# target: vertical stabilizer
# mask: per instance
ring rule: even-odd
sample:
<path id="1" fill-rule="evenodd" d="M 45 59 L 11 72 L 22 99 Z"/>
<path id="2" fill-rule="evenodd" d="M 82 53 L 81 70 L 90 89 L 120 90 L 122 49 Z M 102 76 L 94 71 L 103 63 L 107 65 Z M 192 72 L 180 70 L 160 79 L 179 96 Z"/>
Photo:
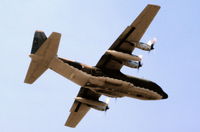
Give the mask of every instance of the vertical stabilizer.
<path id="1" fill-rule="evenodd" d="M 44 45 L 44 43 L 47 39 L 47 38 L 44 32 L 40 31 L 36 31 L 34 35 L 33 41 L 32 45 L 31 54 L 33 54 L 40 48 L 43 43 Z"/>

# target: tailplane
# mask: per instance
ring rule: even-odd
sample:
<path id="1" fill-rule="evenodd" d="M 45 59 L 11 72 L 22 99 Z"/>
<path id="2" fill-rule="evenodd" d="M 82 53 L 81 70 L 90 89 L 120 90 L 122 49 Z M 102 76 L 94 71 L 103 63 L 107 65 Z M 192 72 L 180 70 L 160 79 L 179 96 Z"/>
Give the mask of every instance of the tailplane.
<path id="1" fill-rule="evenodd" d="M 32 60 L 31 61 L 28 71 L 26 75 L 25 80 L 24 82 L 27 83 L 31 84 L 45 72 L 48 68 L 51 61 L 57 54 L 59 44 L 61 36 L 61 34 L 59 33 L 54 32 L 47 38 L 43 31 L 36 31 L 34 36 L 33 43 L 30 56 Z"/>

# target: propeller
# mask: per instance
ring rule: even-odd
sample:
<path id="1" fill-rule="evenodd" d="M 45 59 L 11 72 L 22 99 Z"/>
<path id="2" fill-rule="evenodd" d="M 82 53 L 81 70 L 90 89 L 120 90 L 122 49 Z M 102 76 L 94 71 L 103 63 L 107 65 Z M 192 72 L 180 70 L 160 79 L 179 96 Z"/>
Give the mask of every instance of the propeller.
<path id="1" fill-rule="evenodd" d="M 109 104 L 110 100 L 110 99 L 111 98 L 107 97 L 105 102 L 108 104 Z"/>
<path id="2" fill-rule="evenodd" d="M 149 49 L 153 50 L 154 48 L 155 43 L 157 42 L 157 38 L 153 38 L 153 39 L 148 41 L 147 43 L 151 48 Z"/>
<path id="3" fill-rule="evenodd" d="M 143 63 L 142 65 L 141 61 L 138 61 L 138 71 L 141 66 L 142 68 Z M 138 56 L 142 61 L 143 57 L 142 55 L 141 55 Z"/>
<path id="4" fill-rule="evenodd" d="M 137 72 L 139 72 L 140 68 L 141 66 L 142 68 L 143 63 L 142 65 L 141 61 L 138 62 Z"/>
<path id="5" fill-rule="evenodd" d="M 140 59 L 141 61 L 143 58 L 143 56 L 142 55 L 138 55 L 138 56 Z"/>
<path id="6" fill-rule="evenodd" d="M 138 64 L 138 70 L 141 66 L 142 68 L 142 64 L 143 65 L 141 61 L 139 61 Z"/>
<path id="7" fill-rule="evenodd" d="M 105 102 L 107 105 L 105 109 L 106 112 L 109 108 L 108 105 L 110 101 L 110 99 L 111 98 L 107 97 Z"/>

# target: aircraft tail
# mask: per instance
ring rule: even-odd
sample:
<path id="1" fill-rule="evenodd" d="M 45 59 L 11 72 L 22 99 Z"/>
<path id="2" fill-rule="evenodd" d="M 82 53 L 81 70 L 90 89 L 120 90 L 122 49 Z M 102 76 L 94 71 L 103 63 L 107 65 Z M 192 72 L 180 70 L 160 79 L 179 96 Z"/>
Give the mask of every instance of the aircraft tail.
<path id="1" fill-rule="evenodd" d="M 57 54 L 59 44 L 61 36 L 61 34 L 59 33 L 54 32 L 47 38 L 43 31 L 36 31 L 34 36 L 33 43 L 30 56 L 32 60 L 31 61 L 28 71 L 25 78 L 25 83 L 31 84 L 45 72 L 48 68 L 51 61 Z"/>

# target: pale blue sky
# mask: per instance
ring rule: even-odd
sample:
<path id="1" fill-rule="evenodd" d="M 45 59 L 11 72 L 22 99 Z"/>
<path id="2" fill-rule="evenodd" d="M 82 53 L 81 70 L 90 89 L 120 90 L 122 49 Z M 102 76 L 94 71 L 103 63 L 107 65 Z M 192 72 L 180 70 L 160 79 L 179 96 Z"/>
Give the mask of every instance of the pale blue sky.
<path id="1" fill-rule="evenodd" d="M 186 132 L 191 131 L 196 132 L 200 132 L 200 107 L 199 96 L 200 90 L 199 86 L 200 64 L 199 60 L 200 38 L 199 34 L 200 28 L 199 6 L 200 2 L 196 0 L 185 1 L 181 0 L 98 0 L 38 0 L 1 0 L 0 3 L 0 50 L 1 63 L 0 90 L 0 132 L 86 132 L 90 131 L 101 132 L 108 132 L 112 131 L 119 132 L 123 131 L 140 132 L 173 132 L 177 131 Z M 37 30 L 44 30 L 47 36 L 54 31 L 61 33 L 62 37 L 58 54 L 60 56 L 82 62 L 89 65 L 95 65 L 103 54 L 124 29 L 128 26 L 143 9 L 148 4 L 157 4 L 161 6 L 161 9 L 146 33 L 141 40 L 145 42 L 154 37 L 157 37 L 158 41 L 153 52 L 150 53 L 138 50 L 134 54 L 144 54 L 143 66 L 138 73 L 136 69 L 123 68 L 123 72 L 127 73 L 130 75 L 142 77 L 155 81 L 168 93 L 169 97 L 167 100 L 155 101 L 142 101 L 130 98 L 111 99 L 110 108 L 107 113 L 91 110 L 75 129 L 64 127 L 64 124 L 68 116 L 74 97 L 78 94 L 79 86 L 71 82 L 54 72 L 49 70 L 43 75 L 32 85 L 24 84 L 23 82 L 30 60 L 28 54 L 30 53 L 34 31 Z"/>

